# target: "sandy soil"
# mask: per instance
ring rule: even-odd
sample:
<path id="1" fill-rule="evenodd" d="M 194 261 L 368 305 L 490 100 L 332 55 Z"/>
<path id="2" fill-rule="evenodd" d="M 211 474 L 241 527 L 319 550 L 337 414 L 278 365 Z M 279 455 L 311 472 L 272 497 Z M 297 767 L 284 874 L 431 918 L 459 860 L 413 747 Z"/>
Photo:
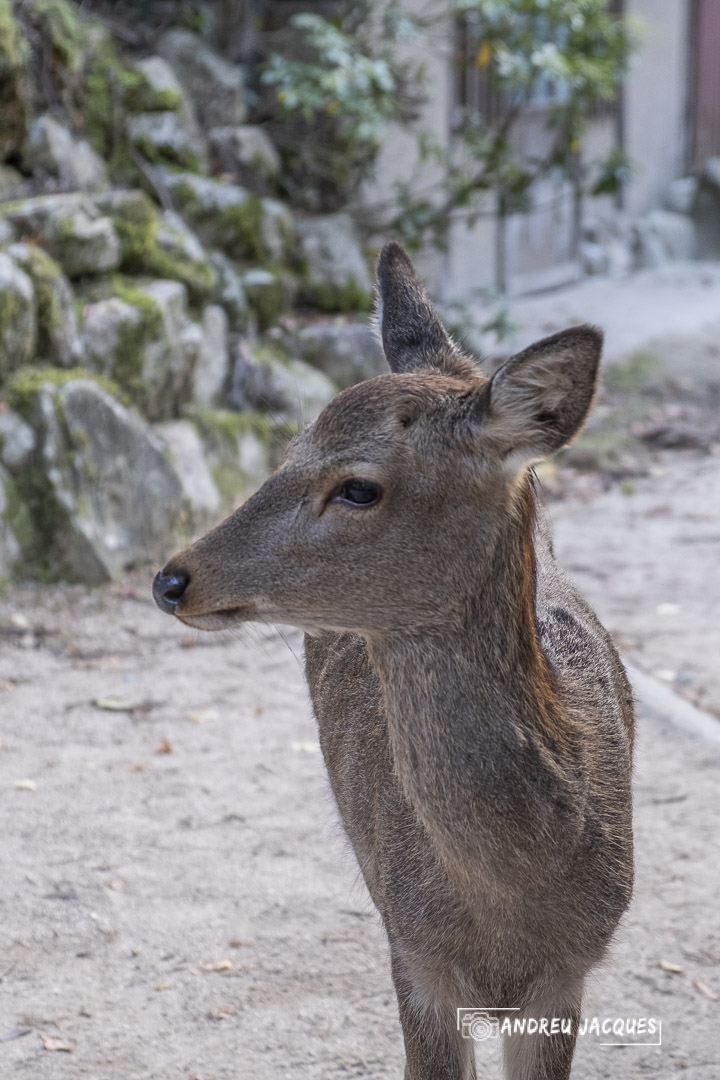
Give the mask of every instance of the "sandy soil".
<path id="1" fill-rule="evenodd" d="M 0 1077 L 83 1077 L 95 1080 L 393 1079 L 402 1076 L 401 1042 L 382 933 L 344 844 L 326 781 L 302 676 L 300 635 L 251 630 L 238 637 L 188 634 L 152 607 L 146 581 L 103 589 L 12 587 L 0 600 L 0 798 L 3 807 L 0 900 Z M 586 1004 L 587 1017 L 656 1017 L 664 1023 L 662 1048 L 600 1047 L 595 1039 L 580 1040 L 575 1073 L 589 1080 L 681 1076 L 686 1080 L 716 1080 L 720 1073 L 720 930 L 716 913 L 720 884 L 720 745 L 692 738 L 642 706 L 636 791 L 638 866 L 637 896 L 608 964 L 593 979 Z M 680 454 L 632 490 L 569 497 L 553 505 L 560 556 L 638 663 L 711 709 L 720 707 L 717 555 L 720 536 L 720 469 L 716 458 Z M 498 1077 L 496 1045 L 480 1046 L 481 1076 Z"/>

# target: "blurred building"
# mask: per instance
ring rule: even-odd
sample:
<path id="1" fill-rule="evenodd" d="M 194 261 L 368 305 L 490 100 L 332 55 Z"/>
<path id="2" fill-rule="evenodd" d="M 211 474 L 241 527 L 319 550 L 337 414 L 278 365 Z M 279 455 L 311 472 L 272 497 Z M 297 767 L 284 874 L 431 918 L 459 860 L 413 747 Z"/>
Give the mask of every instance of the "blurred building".
<path id="1" fill-rule="evenodd" d="M 720 154 L 720 0 L 612 0 L 617 12 L 637 17 L 642 27 L 640 46 L 618 99 L 593 116 L 581 153 L 590 161 L 614 146 L 623 147 L 634 165 L 633 176 L 616 197 L 579 200 L 570 185 L 547 181 L 537 186 L 531 212 L 500 219 L 489 196 L 483 216 L 472 225 L 460 214 L 452 223 L 448 253 L 425 253 L 422 270 L 434 284 L 437 293 L 450 300 L 466 297 L 478 286 L 501 287 L 513 295 L 555 286 L 576 279 L 581 273 L 580 248 L 588 220 L 628 222 L 664 205 L 670 183 L 678 177 L 699 172 L 708 158 Z M 453 123 L 461 107 L 475 109 L 492 117 L 493 97 L 476 65 L 458 62 L 477 43 L 465 40 L 463 24 L 449 18 L 422 53 L 431 89 L 421 122 L 448 147 L 453 137 Z M 363 194 L 367 206 L 384 205 L 391 197 L 395 181 L 416 177 L 418 186 L 432 184 L 432 172 L 418 165 L 414 135 L 398 128 L 391 133 L 381 156 L 375 183 Z M 516 139 L 519 152 L 541 152 L 548 139 L 545 124 L 548 103 L 540 97 L 527 107 L 517 127 Z M 407 0 L 409 6 L 423 8 L 426 0 Z"/>

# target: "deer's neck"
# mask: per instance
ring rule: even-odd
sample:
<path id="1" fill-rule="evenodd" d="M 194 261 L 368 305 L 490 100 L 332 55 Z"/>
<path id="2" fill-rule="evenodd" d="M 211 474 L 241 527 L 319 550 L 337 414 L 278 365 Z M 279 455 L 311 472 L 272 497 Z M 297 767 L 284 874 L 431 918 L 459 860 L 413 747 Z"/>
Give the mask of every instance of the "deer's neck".
<path id="1" fill-rule="evenodd" d="M 386 707 L 405 710 L 412 705 L 413 714 L 430 722 L 439 702 L 462 691 L 463 708 L 458 708 L 458 723 L 466 711 L 476 713 L 479 724 L 492 725 L 492 707 L 500 695 L 505 698 L 501 713 L 516 712 L 528 724 L 554 704 L 553 684 L 538 634 L 535 606 L 536 555 L 534 545 L 535 499 L 529 485 L 520 495 L 514 509 L 485 549 L 476 553 L 460 615 L 441 627 L 414 629 L 369 640 L 369 655 L 382 683 Z"/>
<path id="2" fill-rule="evenodd" d="M 469 587 L 463 622 L 452 631 L 410 633 L 367 642 L 370 659 L 380 679 L 395 769 L 406 796 L 440 848 L 459 867 L 478 864 L 468 849 L 478 844 L 477 857 L 486 859 L 494 849 L 501 853 L 508 829 L 521 827 L 530 848 L 550 826 L 560 833 L 570 825 L 563 810 L 576 818 L 574 798 L 576 767 L 572 736 L 538 637 L 535 609 L 534 497 L 529 489 L 520 506 L 483 560 L 485 564 Z M 516 837 L 516 854 L 525 846 Z"/>

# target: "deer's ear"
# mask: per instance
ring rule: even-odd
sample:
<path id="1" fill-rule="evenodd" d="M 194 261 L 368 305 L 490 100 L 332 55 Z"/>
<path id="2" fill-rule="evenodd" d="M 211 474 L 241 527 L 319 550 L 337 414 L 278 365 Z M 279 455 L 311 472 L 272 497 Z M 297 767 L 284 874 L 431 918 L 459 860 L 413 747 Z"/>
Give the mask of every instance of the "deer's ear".
<path id="1" fill-rule="evenodd" d="M 582 427 L 593 401 L 602 346 L 602 331 L 591 326 L 580 326 L 556 334 L 540 341 L 508 360 L 495 374 L 486 390 L 482 406 L 484 429 L 502 455 L 519 465 L 546 457 L 569 443 Z"/>
<path id="2" fill-rule="evenodd" d="M 449 371 L 458 352 L 442 323 L 438 314 L 417 277 L 409 257 L 399 244 L 391 242 L 383 247 L 378 264 L 377 319 L 387 360 L 393 373 L 406 373 L 425 367 L 437 367 Z"/>

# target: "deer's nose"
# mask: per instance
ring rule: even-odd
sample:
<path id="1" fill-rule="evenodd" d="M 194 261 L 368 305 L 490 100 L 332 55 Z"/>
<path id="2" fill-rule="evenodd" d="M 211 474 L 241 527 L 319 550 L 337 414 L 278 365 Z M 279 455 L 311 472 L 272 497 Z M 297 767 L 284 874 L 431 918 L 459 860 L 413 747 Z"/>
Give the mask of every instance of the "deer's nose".
<path id="1" fill-rule="evenodd" d="M 189 574 L 182 570 L 177 570 L 170 573 L 158 572 L 153 581 L 153 596 L 158 608 L 167 613 L 174 614 L 185 592 L 190 580 Z"/>

